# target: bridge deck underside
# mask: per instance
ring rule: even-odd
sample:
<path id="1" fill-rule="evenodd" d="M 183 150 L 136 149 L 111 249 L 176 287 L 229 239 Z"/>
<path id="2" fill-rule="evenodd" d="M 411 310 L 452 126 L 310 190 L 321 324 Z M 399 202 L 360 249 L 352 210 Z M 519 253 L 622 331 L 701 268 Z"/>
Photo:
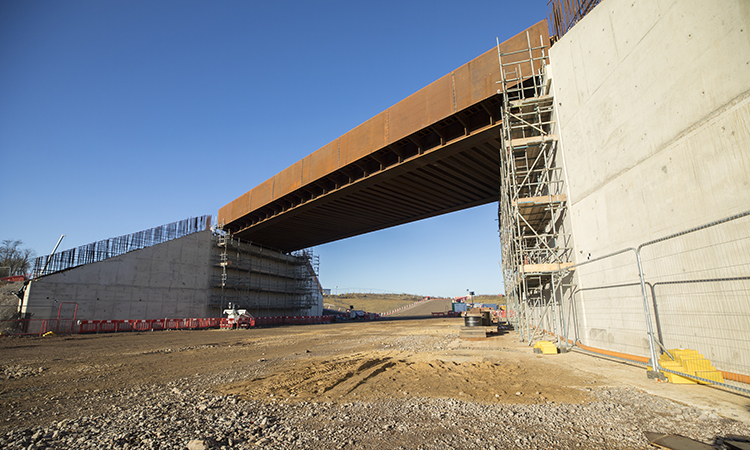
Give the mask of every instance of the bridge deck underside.
<path id="1" fill-rule="evenodd" d="M 455 142 L 404 158 L 400 162 L 336 188 L 335 183 L 319 183 L 319 192 L 312 198 L 277 213 L 259 211 L 258 215 L 269 214 L 267 218 L 257 220 L 256 224 L 239 229 L 234 233 L 240 238 L 259 242 L 286 251 L 291 251 L 484 204 L 497 200 L 499 188 L 499 132 L 496 125 L 490 125 L 477 133 L 463 137 Z M 297 192 L 298 201 L 306 193 Z"/>

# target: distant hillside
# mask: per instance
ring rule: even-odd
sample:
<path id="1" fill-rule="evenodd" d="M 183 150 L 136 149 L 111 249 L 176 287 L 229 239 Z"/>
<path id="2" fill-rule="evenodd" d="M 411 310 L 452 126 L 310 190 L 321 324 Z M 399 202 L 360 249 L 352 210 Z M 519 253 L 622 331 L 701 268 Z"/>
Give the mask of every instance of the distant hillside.
<path id="1" fill-rule="evenodd" d="M 326 308 L 346 310 L 351 306 L 356 310 L 363 310 L 368 312 L 379 313 L 387 312 L 423 299 L 424 297 L 415 295 L 403 294 L 376 294 L 354 293 L 348 293 L 337 295 L 325 295 L 323 301 Z M 472 298 L 474 303 L 487 303 L 492 304 L 505 305 L 505 297 L 496 295 L 476 295 Z"/>
<path id="2" fill-rule="evenodd" d="M 474 295 L 472 301 L 472 302 L 477 303 L 485 303 L 492 304 L 505 305 L 506 301 L 504 296 L 494 295 Z"/>

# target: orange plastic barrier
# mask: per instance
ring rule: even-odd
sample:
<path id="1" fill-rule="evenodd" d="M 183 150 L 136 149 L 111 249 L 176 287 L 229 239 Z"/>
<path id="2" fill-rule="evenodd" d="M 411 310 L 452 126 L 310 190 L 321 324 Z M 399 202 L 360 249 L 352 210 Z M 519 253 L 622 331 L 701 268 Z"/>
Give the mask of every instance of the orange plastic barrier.
<path id="1" fill-rule="evenodd" d="M 33 319 L 0 321 L 0 325 L 6 330 L 4 336 L 40 336 L 49 331 L 59 334 L 75 334 L 142 331 L 152 331 L 170 329 L 187 329 L 229 328 L 226 324 L 227 318 L 213 318 L 151 319 L 125 320 L 84 320 L 62 319 Z M 260 325 L 305 324 L 318 324 L 333 322 L 334 316 L 276 316 L 274 317 L 260 317 L 248 319 L 240 324 L 240 328 L 250 328 Z M 369 319 L 377 319 L 379 314 L 368 314 Z"/>
<path id="2" fill-rule="evenodd" d="M 150 331 L 152 328 L 152 321 L 150 320 L 138 320 L 133 322 L 132 327 L 133 331 Z"/>

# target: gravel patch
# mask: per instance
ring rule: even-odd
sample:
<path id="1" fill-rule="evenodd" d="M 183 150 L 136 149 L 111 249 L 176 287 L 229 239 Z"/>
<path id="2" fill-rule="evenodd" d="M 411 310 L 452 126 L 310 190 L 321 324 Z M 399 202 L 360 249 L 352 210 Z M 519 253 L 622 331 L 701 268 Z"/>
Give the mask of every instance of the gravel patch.
<path id="1" fill-rule="evenodd" d="M 295 402 L 288 398 L 269 401 L 242 401 L 233 396 L 217 395 L 213 388 L 244 376 L 240 372 L 218 376 L 183 379 L 162 385 L 141 385 L 119 392 L 88 392 L 81 395 L 77 415 L 43 425 L 11 430 L 0 436 L 0 448 L 11 449 L 235 449 L 403 448 L 426 449 L 464 448 L 505 449 L 594 448 L 625 449 L 650 448 L 642 432 L 656 431 L 683 435 L 725 449 L 721 438 L 730 435 L 750 435 L 750 426 L 722 418 L 713 412 L 683 405 L 630 388 L 591 388 L 594 401 L 580 404 L 487 405 L 450 399 L 405 398 L 369 402 L 331 403 Z M 30 423 L 36 411 L 28 412 Z"/>
<path id="2" fill-rule="evenodd" d="M 530 355 L 510 363 L 496 354 L 491 361 L 470 360 L 474 347 L 502 345 L 508 341 L 482 342 L 458 340 L 456 327 L 446 324 L 441 332 L 435 322 L 420 324 L 404 322 L 391 329 L 387 324 L 361 328 L 329 327 L 258 331 L 254 334 L 210 332 L 57 338 L 53 341 L 20 338 L 5 342 L 5 365 L 0 366 L 0 449 L 39 449 L 379 449 L 648 449 L 645 431 L 682 435 L 725 450 L 723 439 L 731 435 L 750 436 L 750 424 L 718 416 L 717 410 L 689 406 L 622 384 L 612 387 L 590 378 L 564 382 L 563 362 L 531 368 L 546 360 Z M 394 351 L 426 356 L 435 365 L 430 373 L 452 366 L 438 359 L 460 363 L 424 393 L 403 387 L 385 392 L 366 362 L 373 358 L 384 359 Z M 311 378 L 312 388 L 336 376 L 344 382 L 368 382 L 377 395 L 369 397 L 303 397 L 289 390 L 258 390 L 258 395 L 225 395 L 227 386 L 264 377 L 277 377 L 279 382 L 287 381 L 279 373 L 299 379 L 298 387 Z M 448 379 L 457 377 L 468 386 L 479 386 L 488 373 L 499 390 L 507 391 L 507 397 L 489 394 L 492 403 L 457 395 L 439 399 L 448 389 Z M 463 366 L 495 364 L 508 364 L 508 375 L 484 371 L 459 371 Z M 543 378 L 551 394 L 514 387 L 511 374 L 531 388 Z M 174 374 L 177 363 L 185 370 L 166 378 L 144 378 L 170 366 Z M 393 362 L 416 368 L 422 362 L 394 357 Z M 398 379 L 395 364 L 393 372 L 383 370 L 379 377 Z M 197 364 L 220 365 L 220 369 L 197 371 Z M 313 379 L 308 367 L 320 368 L 319 378 Z M 561 397 L 562 389 L 572 390 L 576 395 Z M 409 374 L 408 385 L 414 388 L 416 379 Z M 95 349 L 96 359 L 86 356 Z"/>

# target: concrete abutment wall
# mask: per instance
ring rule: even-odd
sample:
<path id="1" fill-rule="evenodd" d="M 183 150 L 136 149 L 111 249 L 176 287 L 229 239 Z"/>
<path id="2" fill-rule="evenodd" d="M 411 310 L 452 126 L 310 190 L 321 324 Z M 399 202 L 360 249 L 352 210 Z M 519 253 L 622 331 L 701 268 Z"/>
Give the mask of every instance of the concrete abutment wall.
<path id="1" fill-rule="evenodd" d="M 32 319 L 56 319 L 59 313 L 61 319 L 72 319 L 74 311 L 78 320 L 117 320 L 220 317 L 222 312 L 220 283 L 221 271 L 218 265 L 221 250 L 217 245 L 217 237 L 209 229 L 108 259 L 57 272 L 31 281 L 27 287 L 21 311 L 24 317 Z M 265 255 L 255 258 L 256 272 L 246 274 L 258 281 L 250 298 L 233 296 L 229 288 L 225 298 L 251 310 L 252 314 L 262 316 L 289 315 L 319 315 L 322 310 L 322 294 L 311 292 L 310 280 L 315 280 L 315 273 L 309 273 L 307 264 L 295 268 L 305 272 L 296 277 L 282 279 L 274 275 L 272 269 L 289 256 L 269 249 L 264 249 Z M 296 303 L 289 301 L 290 293 L 306 292 L 311 297 L 304 308 L 292 308 Z M 263 308 L 251 308 L 252 300 L 262 302 Z"/>
<path id="2" fill-rule="evenodd" d="M 750 209 L 750 3 L 742 0 L 701 1 L 697 0 L 661 0 L 657 1 L 605 0 L 550 48 L 550 63 L 569 193 L 569 212 L 572 225 L 576 263 L 595 258 L 742 212 Z M 660 329 L 660 319 L 653 319 L 654 332 L 661 331 L 668 345 L 701 346 L 721 357 L 724 333 L 721 329 L 706 329 L 705 318 L 712 308 L 722 308 L 723 314 L 747 316 L 749 281 L 703 282 L 699 280 L 749 276 L 748 221 L 738 221 L 679 238 L 671 243 L 644 249 L 644 274 L 651 287 L 667 279 L 693 285 L 661 285 L 659 295 L 649 294 L 650 309 L 656 307 L 663 321 L 679 322 L 671 335 Z M 576 273 L 575 307 L 579 340 L 588 345 L 639 355 L 648 354 L 645 315 L 633 252 L 579 268 Z M 749 329 L 729 322 L 724 326 L 735 339 L 750 340 Z M 705 335 L 700 343 L 687 335 Z"/>

